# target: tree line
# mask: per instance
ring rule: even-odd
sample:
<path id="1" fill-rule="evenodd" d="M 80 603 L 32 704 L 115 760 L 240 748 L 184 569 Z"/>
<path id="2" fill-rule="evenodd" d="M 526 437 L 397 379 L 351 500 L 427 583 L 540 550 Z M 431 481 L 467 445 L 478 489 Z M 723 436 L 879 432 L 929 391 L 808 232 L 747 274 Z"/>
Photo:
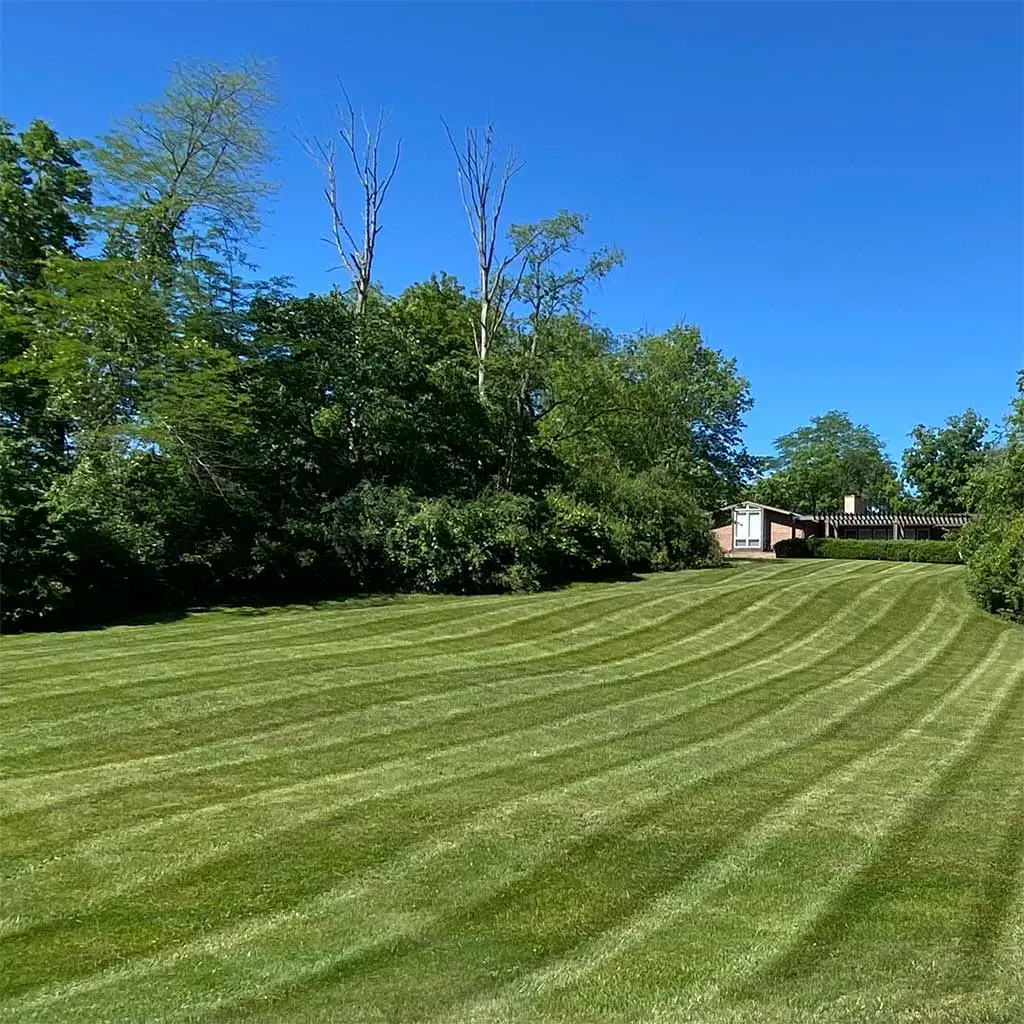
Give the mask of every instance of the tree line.
<path id="1" fill-rule="evenodd" d="M 919 427 L 899 478 L 872 433 L 834 412 L 779 440 L 776 460 L 757 460 L 743 446 L 743 417 L 752 405 L 749 382 L 690 325 L 617 337 L 586 312 L 587 291 L 623 261 L 618 249 L 587 248 L 585 215 L 562 211 L 531 224 L 506 224 L 503 206 L 521 164 L 513 153 L 500 157 L 492 128 L 447 133 L 477 269 L 471 292 L 445 272 L 386 296 L 374 283 L 373 267 L 388 191 L 400 168 L 400 145 L 384 153 L 385 121 L 359 119 L 346 96 L 334 137 L 305 143 L 321 169 L 328 232 L 351 286 L 299 297 L 281 280 L 260 280 L 247 254 L 268 184 L 270 83 L 266 67 L 181 64 L 164 94 L 91 143 L 72 142 L 38 119 L 22 130 L 0 119 L 0 610 L 4 629 L 67 627 L 210 603 L 306 600 L 396 590 L 471 592 L 530 589 L 609 574 L 715 564 L 719 557 L 708 527 L 713 510 L 744 495 L 812 510 L 854 488 L 878 502 L 992 508 L 973 533 L 972 581 L 1007 579 L 1020 591 L 1021 557 L 1006 571 L 1006 516 L 1014 521 L 1020 547 L 1021 411 L 1019 398 L 1004 439 L 987 441 L 987 424 L 969 412 L 936 431 Z M 992 609 L 1021 613 L 1021 607 L 989 600 Z"/>

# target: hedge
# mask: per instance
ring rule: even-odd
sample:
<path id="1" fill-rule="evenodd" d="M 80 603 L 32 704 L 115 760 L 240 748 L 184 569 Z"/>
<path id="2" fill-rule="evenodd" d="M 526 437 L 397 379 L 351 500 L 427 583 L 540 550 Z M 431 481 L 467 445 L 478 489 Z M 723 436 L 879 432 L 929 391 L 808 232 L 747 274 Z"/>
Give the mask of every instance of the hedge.
<path id="1" fill-rule="evenodd" d="M 773 548 L 777 558 L 807 558 L 814 557 L 814 553 L 810 548 L 806 540 L 802 538 L 793 538 L 781 540 L 776 542 Z"/>
<path id="2" fill-rule="evenodd" d="M 807 557 L 942 563 L 954 564 L 962 561 L 957 543 L 953 541 L 917 540 L 851 540 L 816 537 L 805 539 L 789 539 L 778 542 L 774 548 L 777 558 L 796 558 Z"/>

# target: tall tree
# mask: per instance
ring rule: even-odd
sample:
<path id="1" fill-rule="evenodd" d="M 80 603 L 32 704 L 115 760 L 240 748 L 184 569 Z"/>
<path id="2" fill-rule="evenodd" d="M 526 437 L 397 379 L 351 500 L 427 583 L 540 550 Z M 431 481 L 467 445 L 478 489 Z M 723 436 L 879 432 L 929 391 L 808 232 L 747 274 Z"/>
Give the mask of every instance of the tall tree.
<path id="1" fill-rule="evenodd" d="M 77 160 L 78 145 L 61 137 L 46 123 L 38 119 L 19 135 L 8 121 L 0 118 L 0 566 L 0 604 L 4 621 L 17 623 L 54 613 L 69 591 L 62 577 L 67 555 L 58 533 L 49 521 L 46 498 L 56 479 L 69 470 L 68 422 L 53 405 L 48 377 L 25 356 L 36 336 L 41 287 L 47 260 L 72 257 L 87 237 L 91 189 L 90 176 Z"/>
<path id="2" fill-rule="evenodd" d="M 0 280 L 11 290 L 18 291 L 38 286 L 44 259 L 51 254 L 71 255 L 87 237 L 86 219 L 92 199 L 90 176 L 76 158 L 80 148 L 76 143 L 63 139 L 44 121 L 35 119 L 24 132 L 17 136 L 11 123 L 0 116 Z"/>
<path id="3" fill-rule="evenodd" d="M 486 362 L 495 338 L 504 324 L 509 305 L 516 293 L 523 267 L 521 258 L 536 237 L 539 227 L 513 237 L 512 248 L 500 256 L 498 246 L 502 236 L 502 217 L 510 183 L 523 166 L 515 151 L 510 150 L 499 169 L 495 152 L 494 129 L 489 123 L 483 131 L 467 128 L 461 147 L 456 141 L 450 129 L 444 124 L 456 160 L 460 189 L 476 252 L 479 310 L 474 322 L 474 341 L 477 358 L 478 389 L 482 398 L 484 392 Z"/>
<path id="4" fill-rule="evenodd" d="M 63 427 L 47 413 L 46 383 L 27 364 L 16 362 L 30 344 L 36 312 L 36 291 L 42 282 L 46 260 L 58 256 L 71 257 L 86 238 L 91 199 L 91 178 L 77 160 L 78 145 L 57 135 L 45 122 L 37 120 L 18 136 L 9 122 L 0 118 L 0 425 L 19 434 L 23 443 L 57 452 L 63 448 Z"/>
<path id="5" fill-rule="evenodd" d="M 756 498 L 769 504 L 811 513 L 835 512 L 842 509 L 844 495 L 855 493 L 864 497 L 871 507 L 894 507 L 902 501 L 902 493 L 892 462 L 886 457 L 882 441 L 866 425 L 855 425 L 845 412 L 833 411 L 811 419 L 811 424 L 796 429 L 775 439 L 776 456 L 769 463 L 771 472 L 755 486 Z"/>
<path id="6" fill-rule="evenodd" d="M 189 268 L 197 281 L 210 258 L 219 260 L 227 250 L 233 252 L 259 227 L 259 205 L 274 189 L 262 174 L 272 153 L 265 119 L 272 102 L 268 65 L 252 61 L 236 68 L 188 62 L 175 65 L 167 91 L 158 101 L 145 105 L 103 137 L 94 154 L 106 194 L 105 219 L 109 233 L 108 250 L 112 255 L 129 256 Z"/>
<path id="7" fill-rule="evenodd" d="M 512 225 L 509 230 L 510 251 L 522 253 L 522 270 L 516 279 L 513 297 L 525 309 L 525 319 L 529 328 L 530 355 L 536 355 L 546 326 L 559 317 L 568 316 L 580 317 L 583 313 L 583 301 L 586 290 L 625 261 L 620 248 L 607 246 L 587 254 L 581 244 L 588 219 L 588 215 L 561 210 L 555 217 L 544 219 L 536 224 Z M 575 263 L 565 263 L 577 256 Z"/>
<path id="8" fill-rule="evenodd" d="M 578 339 L 574 353 L 555 364 L 549 409 L 540 420 L 541 435 L 573 469 L 573 476 L 588 480 L 591 494 L 617 475 L 655 474 L 673 481 L 673 486 L 685 492 L 696 506 L 710 512 L 722 502 L 734 497 L 749 475 L 751 464 L 742 440 L 743 417 L 752 405 L 748 382 L 736 372 L 736 364 L 705 344 L 697 327 L 682 325 L 660 335 L 643 335 L 621 344 L 595 330 Z"/>
<path id="9" fill-rule="evenodd" d="M 985 440 L 989 424 L 973 410 L 969 409 L 961 415 L 949 417 L 943 427 L 933 428 L 917 425 L 911 433 L 914 444 L 903 453 L 903 477 L 915 493 L 917 506 L 924 512 L 963 512 L 968 508 L 968 487 L 973 474 L 985 462 L 988 446 Z"/>
<path id="10" fill-rule="evenodd" d="M 337 142 L 333 136 L 327 142 L 314 138 L 303 143 L 307 153 L 319 167 L 324 177 L 323 193 L 330 212 L 332 228 L 331 239 L 343 267 L 351 275 L 355 292 L 356 314 L 363 314 L 372 285 L 372 275 L 377 239 L 382 227 L 380 219 L 381 209 L 397 171 L 401 154 L 401 139 L 396 143 L 394 157 L 387 166 L 382 165 L 380 152 L 385 126 L 383 110 L 372 125 L 363 114 L 358 125 L 356 113 L 344 89 L 345 108 L 338 111 Z M 353 229 L 346 217 L 338 183 L 339 149 L 351 163 L 360 191 L 360 228 Z"/>

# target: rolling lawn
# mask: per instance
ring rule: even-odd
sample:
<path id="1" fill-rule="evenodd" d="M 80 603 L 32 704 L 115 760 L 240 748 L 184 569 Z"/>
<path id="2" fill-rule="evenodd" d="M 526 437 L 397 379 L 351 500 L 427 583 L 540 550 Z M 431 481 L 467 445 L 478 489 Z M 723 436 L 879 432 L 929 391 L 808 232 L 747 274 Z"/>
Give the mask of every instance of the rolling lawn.
<path id="1" fill-rule="evenodd" d="M 272 610 L 203 613 L 159 625 L 0 638 L 0 1023 L 61 1022 L 584 1022 L 1024 1022 L 1024 630 L 980 614 L 966 598 L 959 566 L 813 561 L 756 563 L 527 596 L 407 599 Z"/>

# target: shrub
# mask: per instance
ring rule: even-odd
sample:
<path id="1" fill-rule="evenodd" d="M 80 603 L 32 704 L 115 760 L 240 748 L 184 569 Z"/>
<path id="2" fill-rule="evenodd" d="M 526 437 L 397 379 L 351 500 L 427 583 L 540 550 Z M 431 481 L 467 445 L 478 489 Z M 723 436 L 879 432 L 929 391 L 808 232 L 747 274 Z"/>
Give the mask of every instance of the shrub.
<path id="1" fill-rule="evenodd" d="M 541 503 L 526 496 L 497 492 L 466 500 L 446 498 L 421 498 L 402 488 L 383 488 L 364 484 L 328 508 L 328 535 L 339 560 L 347 566 L 354 588 L 366 591 L 404 590 L 457 593 L 472 593 L 536 589 L 544 582 L 546 557 Z"/>
<path id="2" fill-rule="evenodd" d="M 575 579 L 584 579 L 608 571 L 622 568 L 621 560 L 613 542 L 609 517 L 599 509 L 576 496 L 559 488 L 551 488 L 544 495 L 546 531 L 546 559 L 549 582 L 560 583 Z"/>
<path id="3" fill-rule="evenodd" d="M 852 540 L 812 537 L 806 543 L 812 557 L 938 563 L 956 564 L 962 561 L 957 543 L 950 541 L 913 540 Z"/>
<path id="4" fill-rule="evenodd" d="M 986 611 L 1024 622 L 1024 512 L 1011 519 L 982 518 L 970 525 L 964 532 L 964 545 L 968 561 L 967 583 L 970 593 Z"/>
<path id="5" fill-rule="evenodd" d="M 788 538 L 777 542 L 773 548 L 777 558 L 807 558 L 814 557 L 814 553 L 808 544 L 807 540 L 803 538 Z"/>
<path id="6" fill-rule="evenodd" d="M 622 474 L 611 482 L 599 506 L 609 522 L 609 533 L 618 564 L 629 570 L 643 572 L 705 567 L 721 564 L 722 554 L 711 534 L 709 517 L 701 510 L 693 496 L 666 472 L 654 470 L 630 476 Z"/>

